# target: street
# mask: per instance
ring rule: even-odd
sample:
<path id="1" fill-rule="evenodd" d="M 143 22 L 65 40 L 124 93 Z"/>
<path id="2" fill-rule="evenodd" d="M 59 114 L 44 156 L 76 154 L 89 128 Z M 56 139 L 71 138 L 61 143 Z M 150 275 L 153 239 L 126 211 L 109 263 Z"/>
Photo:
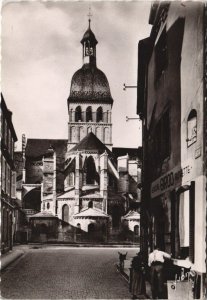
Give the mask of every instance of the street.
<path id="1" fill-rule="evenodd" d="M 115 264 L 118 260 L 118 251 L 124 253 L 128 251 L 127 258 L 134 256 L 138 249 L 118 248 L 72 248 L 66 247 L 50 246 L 43 248 L 37 249 L 28 249 L 23 257 L 9 267 L 2 273 L 1 288 L 1 296 L 5 298 L 14 299 L 131 299 L 128 287 L 128 284 L 116 270 Z"/>

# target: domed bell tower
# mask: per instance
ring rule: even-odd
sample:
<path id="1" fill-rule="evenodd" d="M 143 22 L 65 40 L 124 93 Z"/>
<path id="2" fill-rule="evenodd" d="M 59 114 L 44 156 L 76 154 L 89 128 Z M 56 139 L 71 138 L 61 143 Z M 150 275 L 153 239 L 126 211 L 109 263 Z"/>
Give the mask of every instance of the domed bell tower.
<path id="1" fill-rule="evenodd" d="M 89 24 L 88 28 L 84 34 L 81 42 L 83 50 L 82 54 L 83 62 L 83 66 L 74 73 L 71 82 L 70 94 L 68 98 L 68 112 L 69 116 L 68 129 L 68 152 L 86 136 L 91 132 L 95 134 L 99 140 L 111 150 L 112 146 L 112 122 L 111 115 L 113 100 L 111 96 L 109 84 L 106 76 L 96 65 L 96 46 L 98 43 L 94 34 L 91 29 L 91 21 L 89 17 Z"/>

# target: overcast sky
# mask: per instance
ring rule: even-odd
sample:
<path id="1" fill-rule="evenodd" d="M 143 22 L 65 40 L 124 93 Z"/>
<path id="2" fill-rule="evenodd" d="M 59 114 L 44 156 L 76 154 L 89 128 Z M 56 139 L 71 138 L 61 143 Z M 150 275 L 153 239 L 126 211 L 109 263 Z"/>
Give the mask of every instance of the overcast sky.
<path id="1" fill-rule="evenodd" d="M 129 89 L 124 93 L 122 84 L 137 85 L 137 46 L 139 40 L 147 37 L 150 33 L 151 27 L 148 23 L 151 2 L 147 1 L 128 2 L 124 1 L 75 2 L 71 1 L 34 1 L 11 2 L 4 4 L 2 10 L 2 92 L 8 107 L 13 113 L 13 121 L 18 138 L 17 149 L 20 149 L 22 133 L 25 133 L 27 138 L 67 138 L 67 124 L 68 120 L 67 101 L 70 89 L 71 78 L 75 71 L 82 67 L 82 47 L 80 41 L 88 26 L 88 13 L 89 3 L 91 3 L 92 18 L 91 27 L 98 41 L 97 50 L 97 65 L 107 76 L 114 101 L 112 113 L 113 129 L 113 147 L 136 147 L 141 145 L 141 127 L 139 121 L 135 120 L 126 122 L 126 116 L 136 117 L 136 89 Z"/>

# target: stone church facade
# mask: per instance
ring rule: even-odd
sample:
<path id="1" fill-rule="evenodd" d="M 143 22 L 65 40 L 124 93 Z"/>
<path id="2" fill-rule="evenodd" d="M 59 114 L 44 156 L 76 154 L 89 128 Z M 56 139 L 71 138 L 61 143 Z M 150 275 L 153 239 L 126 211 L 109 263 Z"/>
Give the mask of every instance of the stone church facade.
<path id="1" fill-rule="evenodd" d="M 123 228 L 122 221 L 129 212 L 138 208 L 138 195 L 137 183 L 140 170 L 138 166 L 138 149 L 116 148 L 113 152 L 112 143 L 112 108 L 113 102 L 108 81 L 105 74 L 96 67 L 96 49 L 97 41 L 91 29 L 89 19 L 89 26 L 81 41 L 82 46 L 83 66 L 72 76 L 70 94 L 67 101 L 68 107 L 68 140 L 30 139 L 23 139 L 21 172 L 19 171 L 19 184 L 23 207 L 27 215 L 31 230 L 31 239 L 47 238 L 51 240 L 68 241 L 86 240 L 107 241 L 111 239 L 120 240 Z M 139 213 L 133 219 L 133 226 L 139 226 Z M 133 233 L 133 228 L 129 227 Z"/>

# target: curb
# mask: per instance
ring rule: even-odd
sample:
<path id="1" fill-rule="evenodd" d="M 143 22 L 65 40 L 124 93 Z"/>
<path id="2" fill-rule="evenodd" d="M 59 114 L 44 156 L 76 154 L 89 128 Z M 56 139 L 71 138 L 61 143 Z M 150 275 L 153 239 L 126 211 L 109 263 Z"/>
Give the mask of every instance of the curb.
<path id="1" fill-rule="evenodd" d="M 31 246 L 41 246 L 45 247 L 49 246 L 68 247 L 77 247 L 98 248 L 128 248 L 135 249 L 139 248 L 139 245 L 135 245 L 111 244 L 101 244 L 77 243 L 78 244 L 73 243 L 69 244 L 71 243 L 29 243 L 26 245 Z"/>
<path id="2" fill-rule="evenodd" d="M 24 254 L 24 251 L 20 250 L 14 250 L 16 251 L 3 255 L 1 258 L 1 271 L 5 269 L 7 267 L 12 263 L 15 261 Z"/>

